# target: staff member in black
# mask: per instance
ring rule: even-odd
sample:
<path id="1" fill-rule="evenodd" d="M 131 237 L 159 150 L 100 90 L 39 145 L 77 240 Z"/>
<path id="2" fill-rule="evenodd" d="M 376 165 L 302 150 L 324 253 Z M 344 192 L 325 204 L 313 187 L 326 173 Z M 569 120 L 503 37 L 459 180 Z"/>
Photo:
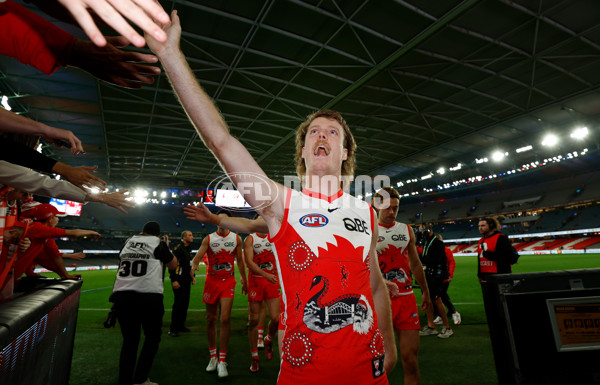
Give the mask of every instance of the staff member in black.
<path id="1" fill-rule="evenodd" d="M 443 328 L 439 334 L 435 327 L 433 307 L 426 307 L 427 319 L 427 325 L 423 327 L 419 334 L 423 336 L 430 335 L 437 335 L 438 338 L 447 339 L 453 335 L 453 331 L 449 324 L 445 308 L 442 302 L 441 297 L 443 290 L 443 281 L 448 278 L 448 271 L 447 260 L 443 241 L 437 238 L 434 233 L 431 224 L 426 224 L 422 233 L 424 237 L 422 261 L 432 303 L 436 308 L 442 319 Z"/>
<path id="2" fill-rule="evenodd" d="M 144 226 L 141 234 L 133 236 L 126 241 L 119 255 L 120 264 L 110 301 L 114 303 L 117 319 L 120 325 L 123 341 L 120 355 L 119 372 L 119 385 L 144 384 L 153 384 L 148 378 L 161 338 L 162 318 L 164 314 L 163 293 L 164 265 L 171 269 L 175 268 L 177 263 L 168 246 L 168 237 L 160 238 L 160 225 L 156 222 L 148 222 Z M 136 364 L 136 358 L 140 339 L 141 329 L 143 329 L 145 338 Z"/>
<path id="3" fill-rule="evenodd" d="M 191 231 L 186 230 L 181 233 L 181 242 L 174 247 L 173 253 L 177 259 L 177 265 L 176 269 L 169 269 L 170 277 L 174 294 L 174 301 L 173 305 L 170 330 L 168 334 L 173 337 L 178 337 L 178 333 L 191 331 L 185 325 L 190 298 L 191 286 L 193 280 L 190 274 L 192 256 L 191 255 L 192 249 L 191 245 L 194 239 Z"/>

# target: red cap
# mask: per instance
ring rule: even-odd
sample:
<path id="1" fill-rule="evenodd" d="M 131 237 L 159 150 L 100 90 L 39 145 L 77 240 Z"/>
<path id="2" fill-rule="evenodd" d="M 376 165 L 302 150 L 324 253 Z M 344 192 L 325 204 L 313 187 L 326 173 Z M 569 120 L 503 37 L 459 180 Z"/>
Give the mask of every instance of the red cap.
<path id="1" fill-rule="evenodd" d="M 49 204 L 39 204 L 29 211 L 27 214 L 32 217 L 37 221 L 42 221 L 47 219 L 53 216 L 61 216 L 66 214 L 63 212 L 59 212 L 53 205 Z"/>

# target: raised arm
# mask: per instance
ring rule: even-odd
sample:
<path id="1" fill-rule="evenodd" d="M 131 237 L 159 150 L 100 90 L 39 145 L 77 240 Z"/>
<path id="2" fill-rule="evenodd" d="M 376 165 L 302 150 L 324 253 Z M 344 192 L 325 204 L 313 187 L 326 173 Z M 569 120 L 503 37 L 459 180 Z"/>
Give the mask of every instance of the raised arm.
<path id="1" fill-rule="evenodd" d="M 163 27 L 168 37 L 166 43 L 161 43 L 146 34 L 146 38 L 149 46 L 159 58 L 176 94 L 194 126 L 199 136 L 215 156 L 232 181 L 248 203 L 258 211 L 265 219 L 272 234 L 278 232 L 283 218 L 285 198 L 284 188 L 268 178 L 244 146 L 231 135 L 221 114 L 211 99 L 196 80 L 179 46 L 181 33 L 180 21 L 176 11 L 172 12 L 172 21 Z M 267 199 L 261 198 L 268 195 Z"/>
<path id="2" fill-rule="evenodd" d="M 39 135 L 51 141 L 57 139 L 69 142 L 71 151 L 76 154 L 84 151 L 80 140 L 70 131 L 52 127 L 25 117 L 4 109 L 5 108 L 0 108 L 0 131 L 26 134 L 31 135 Z"/>
<path id="3" fill-rule="evenodd" d="M 392 324 L 391 313 L 391 305 L 387 288 L 379 267 L 378 259 L 376 249 L 378 234 L 378 227 L 376 224 L 373 228 L 373 232 L 369 254 L 370 266 L 370 281 L 375 309 L 378 319 L 378 325 L 383 335 L 384 340 L 385 356 L 384 364 L 385 370 L 389 372 L 395 366 L 397 359 L 397 352 Z"/>
<path id="4" fill-rule="evenodd" d="M 268 233 L 268 227 L 265 221 L 260 216 L 258 219 L 254 220 L 239 217 L 219 216 L 210 212 L 210 211 L 206 206 L 199 202 L 198 206 L 188 205 L 184 209 L 187 219 L 199 221 L 199 222 L 210 223 L 230 230 L 237 233 L 244 233 L 248 234 L 257 232 L 260 233 Z"/>

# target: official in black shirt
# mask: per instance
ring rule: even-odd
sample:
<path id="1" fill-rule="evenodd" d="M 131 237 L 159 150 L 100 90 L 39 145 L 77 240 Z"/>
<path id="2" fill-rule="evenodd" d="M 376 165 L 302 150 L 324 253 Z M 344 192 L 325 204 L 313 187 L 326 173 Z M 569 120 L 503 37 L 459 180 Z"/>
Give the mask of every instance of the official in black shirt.
<path id="1" fill-rule="evenodd" d="M 193 241 L 193 233 L 187 230 L 182 232 L 181 237 L 181 242 L 173 248 L 173 253 L 177 259 L 178 264 L 176 269 L 173 270 L 169 269 L 170 277 L 174 294 L 174 302 L 172 310 L 172 314 L 170 330 L 168 334 L 173 337 L 177 337 L 179 332 L 189 332 L 189 330 L 185 325 L 190 298 L 192 279 L 190 274 L 192 254 L 191 256 L 192 249 L 191 245 Z"/>

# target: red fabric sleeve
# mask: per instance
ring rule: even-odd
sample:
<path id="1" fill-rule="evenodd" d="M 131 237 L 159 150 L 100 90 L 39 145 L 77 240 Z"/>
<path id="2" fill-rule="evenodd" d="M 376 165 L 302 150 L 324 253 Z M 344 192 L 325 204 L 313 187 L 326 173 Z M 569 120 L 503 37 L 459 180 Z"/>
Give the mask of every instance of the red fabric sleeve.
<path id="1" fill-rule="evenodd" d="M 31 238 L 43 239 L 48 238 L 54 238 L 61 237 L 65 235 L 66 231 L 65 229 L 61 229 L 59 228 L 46 226 L 38 222 L 36 222 L 30 226 L 29 230 L 26 235 Z"/>
<path id="2" fill-rule="evenodd" d="M 455 269 L 455 264 L 456 266 L 455 260 L 453 256 L 453 252 L 447 247 L 445 247 L 445 251 L 449 273 L 450 278 L 453 278 L 454 273 Z"/>
<path id="3" fill-rule="evenodd" d="M 56 71 L 61 66 L 66 66 L 74 43 L 76 39 L 68 33 L 26 8 L 10 0 L 0 3 L 0 32 L 3 42 L 0 46 L 0 54 L 15 58 L 22 63 L 30 65 L 49 75 Z"/>

